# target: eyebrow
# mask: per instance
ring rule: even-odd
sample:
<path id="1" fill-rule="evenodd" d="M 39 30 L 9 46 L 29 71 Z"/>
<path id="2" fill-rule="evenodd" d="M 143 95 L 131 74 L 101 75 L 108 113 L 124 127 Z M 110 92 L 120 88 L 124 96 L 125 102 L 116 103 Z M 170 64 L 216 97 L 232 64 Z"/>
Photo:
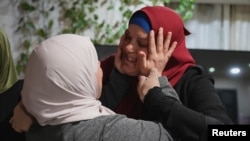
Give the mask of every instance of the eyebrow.
<path id="1" fill-rule="evenodd" d="M 148 42 L 149 36 L 148 34 L 147 37 L 138 37 L 135 39 L 139 41 L 143 40 L 147 40 Z M 125 31 L 126 35 L 132 36 L 131 35 L 131 34 L 128 29 Z"/>
<path id="2" fill-rule="evenodd" d="M 146 41 L 144 40 L 148 41 L 149 37 L 138 37 L 137 40 L 140 41 Z"/>

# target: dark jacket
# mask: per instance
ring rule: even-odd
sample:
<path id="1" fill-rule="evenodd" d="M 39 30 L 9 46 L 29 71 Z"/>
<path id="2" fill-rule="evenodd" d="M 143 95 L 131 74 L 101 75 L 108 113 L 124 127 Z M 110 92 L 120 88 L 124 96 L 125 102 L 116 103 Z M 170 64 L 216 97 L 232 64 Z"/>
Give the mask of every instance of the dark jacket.
<path id="1" fill-rule="evenodd" d="M 23 83 L 23 80 L 19 80 L 9 89 L 3 93 L 0 94 L 0 140 L 12 141 L 13 140 L 24 141 L 25 139 L 25 134 L 16 132 L 14 130 L 9 122 L 9 121 L 13 114 L 13 111 L 15 107 L 19 102 L 21 98 L 21 91 Z"/>
<path id="2" fill-rule="evenodd" d="M 162 90 L 156 91 L 152 91 L 145 97 L 144 106 L 140 107 L 140 103 L 133 105 L 126 105 L 131 106 L 136 110 L 141 109 L 141 119 L 151 120 L 161 122 L 165 128 L 169 131 L 176 140 L 193 140 L 191 141 L 206 140 L 207 138 L 207 133 L 208 125 L 213 124 L 233 124 L 231 120 L 227 114 L 224 106 L 221 102 L 214 86 L 214 81 L 212 77 L 200 66 L 195 66 L 188 69 L 180 80 L 175 86 L 174 89 L 178 95 L 181 102 L 177 100 L 163 94 Z M 104 70 L 104 73 L 109 74 L 104 80 L 104 90 L 101 99 L 104 105 L 114 110 L 118 106 L 122 96 L 130 95 L 136 90 L 136 86 L 130 86 L 135 83 L 133 83 L 129 80 L 135 78 L 130 78 L 121 74 L 113 73 L 116 71 L 111 71 L 111 73 L 107 72 L 111 70 Z M 169 89 L 173 89 L 170 85 Z M 133 114 L 133 111 L 129 111 L 131 113 Z M 121 83 L 118 81 L 122 81 Z M 139 115 L 138 113 L 135 114 Z"/>
<path id="3" fill-rule="evenodd" d="M 221 102 L 217 93 L 213 85 L 213 79 L 203 68 L 199 66 L 195 66 L 187 70 L 182 78 L 179 82 L 174 88 L 178 94 L 182 104 L 179 103 L 175 100 L 165 96 L 159 88 L 155 88 L 149 91 L 148 95 L 145 98 L 144 104 L 145 108 L 145 113 L 144 118 L 147 118 L 149 120 L 157 120 L 164 124 L 162 125 L 168 130 L 176 140 L 190 140 L 194 141 L 203 140 L 207 140 L 208 125 L 219 124 L 233 124 L 231 120 L 227 114 L 225 108 Z"/>

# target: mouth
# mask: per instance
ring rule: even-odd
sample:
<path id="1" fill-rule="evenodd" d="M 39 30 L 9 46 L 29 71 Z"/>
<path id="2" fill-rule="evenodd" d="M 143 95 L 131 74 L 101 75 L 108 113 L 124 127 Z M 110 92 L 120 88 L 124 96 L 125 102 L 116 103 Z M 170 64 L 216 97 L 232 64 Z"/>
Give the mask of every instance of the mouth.
<path id="1" fill-rule="evenodd" d="M 126 73 L 128 75 L 132 76 L 136 76 L 138 73 L 136 67 L 137 69 L 137 58 L 136 54 L 129 53 L 127 54 L 123 54 L 122 61 L 122 68 L 125 74 Z"/>
<path id="2" fill-rule="evenodd" d="M 124 57 L 125 62 L 129 63 L 130 64 L 135 64 L 137 61 L 137 59 L 135 55 L 129 54 L 125 54 Z"/>
<path id="3" fill-rule="evenodd" d="M 127 60 L 132 63 L 135 63 L 136 62 L 136 58 L 131 56 L 126 56 L 126 60 Z"/>

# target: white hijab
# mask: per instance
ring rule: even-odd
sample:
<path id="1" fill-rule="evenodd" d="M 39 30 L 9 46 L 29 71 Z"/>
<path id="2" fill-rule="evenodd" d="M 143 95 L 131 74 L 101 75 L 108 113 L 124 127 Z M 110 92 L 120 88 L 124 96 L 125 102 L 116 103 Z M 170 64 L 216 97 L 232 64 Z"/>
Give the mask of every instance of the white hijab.
<path id="1" fill-rule="evenodd" d="M 70 34 L 63 34 L 48 39 L 44 41 L 37 47 L 33 51 L 27 64 L 22 92 L 22 101 L 28 112 L 34 116 L 40 125 L 54 125 L 71 122 L 91 119 L 99 116 L 115 114 L 111 110 L 101 105 L 100 101 L 96 100 L 98 92 L 98 87 L 96 78 L 97 70 L 99 66 L 99 63 L 96 51 L 91 41 L 88 37 Z"/>

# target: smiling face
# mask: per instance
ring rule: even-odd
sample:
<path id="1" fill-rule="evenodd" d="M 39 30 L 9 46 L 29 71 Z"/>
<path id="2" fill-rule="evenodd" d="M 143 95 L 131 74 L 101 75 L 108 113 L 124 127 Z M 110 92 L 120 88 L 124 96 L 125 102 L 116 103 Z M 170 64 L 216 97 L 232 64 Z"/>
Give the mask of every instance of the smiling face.
<path id="1" fill-rule="evenodd" d="M 124 34 L 125 34 L 125 37 L 123 41 L 122 40 L 120 46 L 122 50 L 121 67 L 124 73 L 131 76 L 138 76 L 140 73 L 139 66 L 137 65 L 138 63 L 138 52 L 142 51 L 146 54 L 148 53 L 147 48 L 148 50 L 149 39 L 149 35 L 140 27 L 134 24 L 130 24 L 129 27 Z"/>

